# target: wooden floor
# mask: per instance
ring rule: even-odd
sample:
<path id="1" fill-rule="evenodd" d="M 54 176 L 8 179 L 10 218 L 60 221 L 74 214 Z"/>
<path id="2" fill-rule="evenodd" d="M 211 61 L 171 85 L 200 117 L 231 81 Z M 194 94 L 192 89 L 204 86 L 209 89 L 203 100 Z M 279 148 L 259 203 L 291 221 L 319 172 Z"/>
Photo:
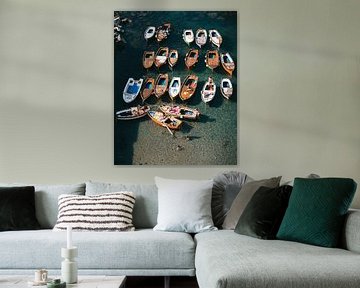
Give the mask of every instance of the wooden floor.
<path id="1" fill-rule="evenodd" d="M 126 282 L 126 288 L 140 287 L 143 288 L 163 288 L 164 286 L 164 277 L 136 277 L 128 276 Z M 170 287 L 173 288 L 198 288 L 197 282 L 195 277 L 170 277 Z"/>

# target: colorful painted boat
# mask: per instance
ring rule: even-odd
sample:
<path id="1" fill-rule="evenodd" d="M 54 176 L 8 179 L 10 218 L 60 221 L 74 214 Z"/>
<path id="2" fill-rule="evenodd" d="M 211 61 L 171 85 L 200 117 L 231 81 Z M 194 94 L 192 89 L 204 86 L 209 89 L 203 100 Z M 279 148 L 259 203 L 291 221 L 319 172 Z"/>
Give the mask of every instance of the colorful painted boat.
<path id="1" fill-rule="evenodd" d="M 153 51 L 144 51 L 143 56 L 143 65 L 145 69 L 150 69 L 153 64 L 155 60 L 155 52 Z"/>
<path id="2" fill-rule="evenodd" d="M 221 53 L 220 59 L 221 57 L 221 62 L 222 66 L 227 73 L 231 76 L 233 72 L 235 69 L 235 64 L 232 58 L 228 52 L 226 53 Z"/>
<path id="3" fill-rule="evenodd" d="M 199 47 L 200 48 L 206 44 L 207 40 L 207 31 L 204 29 L 198 29 L 196 32 L 195 37 L 195 41 L 196 43 Z"/>
<path id="4" fill-rule="evenodd" d="M 137 119 L 143 117 L 150 111 L 150 107 L 146 105 L 142 106 L 140 106 L 132 107 L 127 109 L 121 110 L 116 112 L 116 119 L 121 120 L 130 120 Z"/>
<path id="5" fill-rule="evenodd" d="M 155 84 L 155 79 L 151 77 L 150 77 L 146 79 L 144 83 L 143 88 L 140 93 L 141 97 L 143 100 L 144 101 L 148 98 L 153 94 L 154 94 Z"/>
<path id="6" fill-rule="evenodd" d="M 207 103 L 211 101 L 214 97 L 216 93 L 216 85 L 212 78 L 213 77 L 208 77 L 208 79 L 205 83 L 201 92 L 201 97 L 203 101 L 203 102 Z"/>
<path id="7" fill-rule="evenodd" d="M 160 42 L 168 38 L 169 35 L 171 30 L 171 23 L 167 22 L 169 23 L 165 23 L 157 28 L 155 34 L 155 38 L 156 38 L 158 42 Z"/>
<path id="8" fill-rule="evenodd" d="M 189 119 L 194 120 L 198 118 L 199 118 L 200 114 L 199 110 L 195 108 L 191 108 L 186 106 L 178 105 L 162 105 L 158 108 L 167 115 L 182 119 Z"/>
<path id="9" fill-rule="evenodd" d="M 217 30 L 213 29 L 214 30 L 209 30 L 209 36 L 210 40 L 213 44 L 219 48 L 221 46 L 223 39 L 222 41 L 222 36 L 220 34 Z"/>
<path id="10" fill-rule="evenodd" d="M 210 68 L 212 70 L 218 67 L 220 63 L 220 59 L 219 54 L 217 50 L 209 50 L 211 51 L 207 51 L 205 58 L 206 67 Z"/>
<path id="11" fill-rule="evenodd" d="M 231 82 L 230 79 L 226 78 L 223 78 L 221 81 L 220 90 L 222 95 L 227 99 L 229 99 L 233 93 L 233 87 Z"/>
<path id="12" fill-rule="evenodd" d="M 189 69 L 193 66 L 198 62 L 199 52 L 199 50 L 197 49 L 190 49 L 187 53 L 185 57 L 185 64 L 188 69 Z"/>
<path id="13" fill-rule="evenodd" d="M 161 47 L 157 50 L 155 58 L 155 66 L 159 68 L 161 66 L 166 63 L 169 53 L 169 48 L 167 47 Z"/>
<path id="14" fill-rule="evenodd" d="M 147 112 L 152 121 L 161 126 L 170 129 L 175 130 L 179 129 L 182 123 L 182 121 L 172 116 L 165 115 L 163 112 L 155 111 L 150 111 L 148 112 Z"/>
<path id="15" fill-rule="evenodd" d="M 187 76 L 181 87 L 180 95 L 179 95 L 181 99 L 185 101 L 186 100 L 190 99 L 194 94 L 196 90 L 198 82 L 198 76 L 197 76 L 193 74 Z"/>
<path id="16" fill-rule="evenodd" d="M 168 60 L 169 65 L 171 68 L 176 65 L 176 64 L 178 60 L 178 51 L 176 49 L 172 49 L 171 51 L 170 49 Z"/>
<path id="17" fill-rule="evenodd" d="M 167 90 L 168 86 L 169 78 L 167 73 L 165 74 L 159 74 L 156 80 L 155 84 L 155 88 L 154 93 L 157 98 L 159 98 L 164 95 Z"/>
<path id="18" fill-rule="evenodd" d="M 138 95 L 141 89 L 142 83 L 143 83 L 143 79 L 141 78 L 138 80 L 132 79 L 134 78 L 129 78 L 124 89 L 123 94 L 123 98 L 125 102 L 125 103 L 129 103 L 135 100 L 135 99 Z"/>

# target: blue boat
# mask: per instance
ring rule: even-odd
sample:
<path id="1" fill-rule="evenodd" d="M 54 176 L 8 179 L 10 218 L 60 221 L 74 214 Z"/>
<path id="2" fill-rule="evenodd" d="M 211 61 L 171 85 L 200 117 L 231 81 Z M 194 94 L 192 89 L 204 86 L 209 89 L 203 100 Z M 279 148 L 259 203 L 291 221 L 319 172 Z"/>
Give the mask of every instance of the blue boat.
<path id="1" fill-rule="evenodd" d="M 143 83 L 143 79 L 141 78 L 138 80 L 134 80 L 133 78 L 129 78 L 125 87 L 123 94 L 123 98 L 125 102 L 125 103 L 129 103 L 135 100 L 135 99 L 138 95 L 141 89 L 142 83 Z"/>

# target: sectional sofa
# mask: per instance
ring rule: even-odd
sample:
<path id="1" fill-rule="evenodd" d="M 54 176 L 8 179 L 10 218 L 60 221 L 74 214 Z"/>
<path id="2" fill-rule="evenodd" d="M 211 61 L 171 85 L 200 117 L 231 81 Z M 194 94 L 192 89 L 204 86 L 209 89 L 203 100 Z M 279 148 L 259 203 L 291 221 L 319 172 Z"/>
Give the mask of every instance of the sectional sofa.
<path id="1" fill-rule="evenodd" d="M 166 276 L 167 280 L 169 276 L 196 276 L 200 288 L 271 287 L 331 287 L 360 287 L 360 211 L 353 210 L 348 213 L 343 232 L 343 243 L 341 248 L 324 248 L 295 242 L 275 240 L 262 240 L 238 234 L 231 230 L 222 230 L 199 233 L 195 235 L 189 233 L 152 231 L 157 222 L 158 201 L 156 185 L 125 184 L 89 182 L 85 184 L 67 185 L 35 185 L 35 193 L 36 215 L 41 226 L 40 230 L 0 232 L 0 275 L 33 273 L 36 269 L 47 268 L 50 275 L 59 275 L 61 262 L 60 249 L 66 245 L 66 232 L 57 232 L 52 230 L 57 218 L 57 199 L 60 194 L 90 195 L 120 191 L 133 191 L 137 197 L 133 213 L 133 223 L 137 230 L 130 232 L 73 232 L 73 242 L 78 248 L 78 258 L 79 274 L 95 274 L 141 276 Z M 0 184 L 0 186 L 13 186 L 13 184 Z M 166 281 L 164 286 L 168 286 L 170 281 Z"/>

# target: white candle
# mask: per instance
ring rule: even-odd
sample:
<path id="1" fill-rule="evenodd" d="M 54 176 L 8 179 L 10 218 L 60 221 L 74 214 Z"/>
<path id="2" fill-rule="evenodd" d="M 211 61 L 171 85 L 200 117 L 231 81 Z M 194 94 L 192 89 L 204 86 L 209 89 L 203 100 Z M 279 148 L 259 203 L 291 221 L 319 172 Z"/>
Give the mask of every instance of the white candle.
<path id="1" fill-rule="evenodd" d="M 72 248 L 72 226 L 68 225 L 70 226 L 67 226 L 67 247 L 68 249 Z"/>

